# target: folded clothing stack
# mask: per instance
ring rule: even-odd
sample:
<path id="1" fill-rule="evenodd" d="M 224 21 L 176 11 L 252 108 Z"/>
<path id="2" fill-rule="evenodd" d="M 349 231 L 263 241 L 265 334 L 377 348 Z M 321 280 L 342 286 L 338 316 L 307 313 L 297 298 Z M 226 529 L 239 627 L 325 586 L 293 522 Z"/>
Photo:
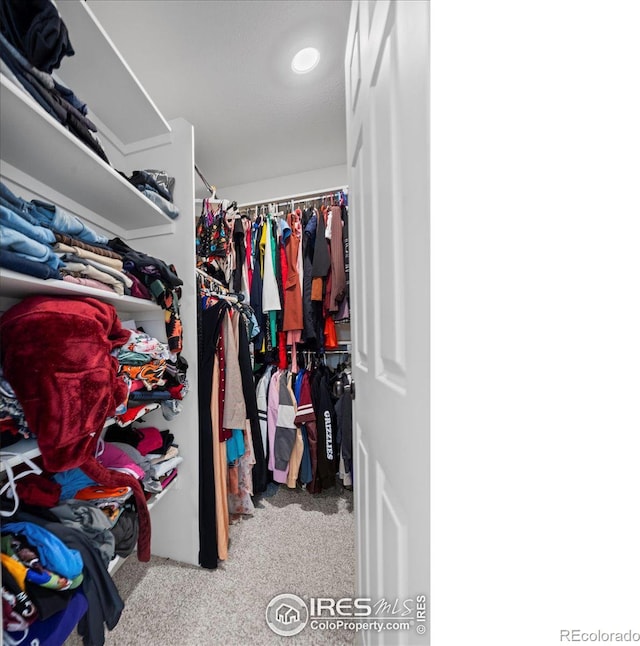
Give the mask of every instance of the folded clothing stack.
<path id="1" fill-rule="evenodd" d="M 133 281 L 123 270 L 123 261 L 117 253 L 105 250 L 102 254 L 100 249 L 91 245 L 81 244 L 71 239 L 66 242 L 58 241 L 54 244 L 54 251 L 65 265 L 61 270 L 63 280 L 86 285 L 114 292 L 119 295 L 132 295 Z M 148 290 L 145 289 L 143 293 L 149 295 Z"/>
<path id="2" fill-rule="evenodd" d="M 34 203 L 26 201 L 14 195 L 4 183 L 0 182 L 0 229 L 2 234 L 0 238 L 0 266 L 44 279 L 51 278 L 60 278 L 59 268 L 63 265 L 62 261 L 56 256 L 52 248 L 55 238 L 54 234 L 50 227 L 49 213 Z"/>
<path id="3" fill-rule="evenodd" d="M 14 194 L 4 183 L 0 183 L 0 266 L 43 279 L 53 278 L 60 279 L 66 269 L 62 252 L 54 248 L 56 244 L 72 242 L 87 249 L 91 249 L 95 254 L 119 257 L 106 246 L 108 239 L 98 234 L 79 219 L 58 206 L 36 199 L 29 202 Z"/>
<path id="4" fill-rule="evenodd" d="M 148 170 L 134 170 L 131 177 L 123 176 L 163 211 L 168 216 L 173 219 L 178 218 L 180 211 L 173 203 L 173 187 L 176 180 L 163 171 L 150 169 Z"/>
<path id="5" fill-rule="evenodd" d="M 182 338 L 183 330 L 180 315 L 179 301 L 183 282 L 177 274 L 175 266 L 132 248 L 122 240 L 117 237 L 109 241 L 109 248 L 122 255 L 124 268 L 129 275 L 137 277 L 141 283 L 145 285 L 151 293 L 157 304 L 165 310 L 165 320 L 166 332 L 169 348 L 173 352 L 178 354 L 182 352 Z"/>
<path id="6" fill-rule="evenodd" d="M 140 298 L 153 299 L 166 313 L 165 320 L 168 343 L 171 351 L 178 354 L 182 351 L 182 327 L 179 302 L 183 282 L 177 274 L 175 267 L 157 258 L 136 250 L 117 237 L 110 240 L 98 234 L 75 216 L 56 205 L 34 199 L 29 202 L 13 194 L 7 186 L 0 182 L 0 266 L 43 279 L 54 278 Z"/>
<path id="7" fill-rule="evenodd" d="M 51 0 L 4 0 L 0 4 L 0 55 L 3 73 L 35 100 L 44 110 L 76 136 L 81 141 L 107 163 L 108 159 L 97 134 L 97 127 L 88 117 L 88 106 L 75 96 L 72 90 L 62 85 L 51 76 L 51 72 L 59 67 L 63 57 L 74 55 L 67 28 Z"/>
<path id="8" fill-rule="evenodd" d="M 179 448 L 174 442 L 174 436 L 168 431 L 161 431 L 155 427 L 144 427 L 134 428 L 130 426 L 124 428 L 113 426 L 108 429 L 105 435 L 106 445 L 110 447 L 108 451 L 118 450 L 121 454 L 117 459 L 123 463 L 128 463 L 130 469 L 132 461 L 142 473 L 140 478 L 144 488 L 149 494 L 161 492 L 177 475 L 177 466 L 184 460 L 179 454 Z"/>
<path id="9" fill-rule="evenodd" d="M 127 403 L 116 411 L 116 422 L 123 427 L 149 411 L 145 408 L 151 404 L 161 404 L 163 414 L 166 419 L 171 419 L 182 410 L 181 401 L 189 390 L 186 361 L 177 354 L 170 351 L 168 344 L 163 343 L 140 330 L 130 330 L 130 336 L 126 343 L 118 349 L 115 355 L 119 364 L 119 376 L 127 383 L 128 393 Z"/>

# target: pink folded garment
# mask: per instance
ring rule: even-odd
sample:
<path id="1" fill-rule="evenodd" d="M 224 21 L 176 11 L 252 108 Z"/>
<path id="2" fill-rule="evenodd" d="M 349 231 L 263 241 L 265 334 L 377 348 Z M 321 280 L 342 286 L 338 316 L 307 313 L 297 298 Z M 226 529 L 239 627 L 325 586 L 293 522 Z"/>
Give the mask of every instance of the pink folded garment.
<path id="1" fill-rule="evenodd" d="M 178 473 L 177 469 L 173 469 L 172 471 L 161 480 L 161 486 L 163 490 L 167 487 L 167 485 L 171 482 L 177 477 Z"/>
<path id="2" fill-rule="evenodd" d="M 95 288 L 108 291 L 112 293 L 115 293 L 113 289 L 109 286 L 94 279 L 89 278 L 77 277 L 69 275 L 65 275 L 63 278 L 64 281 Z"/>
<path id="3" fill-rule="evenodd" d="M 131 457 L 119 448 L 108 442 L 105 442 L 103 452 L 97 458 L 102 465 L 110 469 L 128 473 L 142 480 L 145 476 L 144 470 L 133 461 Z"/>

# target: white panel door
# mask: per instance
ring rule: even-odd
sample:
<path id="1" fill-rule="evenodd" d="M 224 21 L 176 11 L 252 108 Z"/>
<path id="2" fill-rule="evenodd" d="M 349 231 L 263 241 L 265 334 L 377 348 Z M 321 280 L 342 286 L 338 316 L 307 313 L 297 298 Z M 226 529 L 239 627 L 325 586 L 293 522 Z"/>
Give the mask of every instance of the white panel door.
<path id="1" fill-rule="evenodd" d="M 429 4 L 418 0 L 353 0 L 345 59 L 348 151 L 352 288 L 353 363 L 356 395 L 354 406 L 354 459 L 356 502 L 358 595 L 375 599 L 402 600 L 425 595 L 429 603 L 429 222 Z M 429 618 L 427 610 L 426 634 L 420 635 L 417 622 L 409 632 L 360 633 L 365 644 L 429 644 Z"/>

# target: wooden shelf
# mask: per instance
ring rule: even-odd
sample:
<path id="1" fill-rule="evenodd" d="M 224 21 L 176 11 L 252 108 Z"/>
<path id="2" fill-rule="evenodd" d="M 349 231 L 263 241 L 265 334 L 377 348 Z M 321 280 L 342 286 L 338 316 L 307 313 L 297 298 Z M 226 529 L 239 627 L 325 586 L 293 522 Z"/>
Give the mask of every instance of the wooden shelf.
<path id="1" fill-rule="evenodd" d="M 76 55 L 64 59 L 57 74 L 63 83 L 69 86 L 110 131 L 126 146 L 138 141 L 171 133 L 171 128 L 151 99 L 98 21 L 86 2 L 79 0 L 65 0 L 57 5 L 68 31 Z M 122 104 L 126 96 L 126 105 Z"/>
<path id="2" fill-rule="evenodd" d="M 75 204 L 91 213 L 99 214 L 124 232 L 167 225 L 172 223 L 171 219 L 114 169 L 41 108 L 33 99 L 2 74 L 0 78 L 0 129 L 2 133 L 1 152 L 2 162 L 34 178 L 54 191 L 71 199 Z M 0 166 L 0 173 L 11 178 L 11 168 L 4 170 Z"/>
<path id="3" fill-rule="evenodd" d="M 44 280 L 27 275 L 18 273 L 8 269 L 0 268 L 0 290 L 3 296 L 21 299 L 34 294 L 58 296 L 79 296 L 92 297 L 112 304 L 119 311 L 131 313 L 153 312 L 157 313 L 162 310 L 155 302 L 128 296 L 123 296 L 96 288 L 76 284 L 61 280 L 53 279 Z"/>

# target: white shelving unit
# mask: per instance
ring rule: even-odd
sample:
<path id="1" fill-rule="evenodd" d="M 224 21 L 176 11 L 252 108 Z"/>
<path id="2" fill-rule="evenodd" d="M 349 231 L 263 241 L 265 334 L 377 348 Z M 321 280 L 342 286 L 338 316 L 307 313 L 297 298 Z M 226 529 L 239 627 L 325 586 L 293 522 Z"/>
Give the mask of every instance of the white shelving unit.
<path id="1" fill-rule="evenodd" d="M 84 220 L 105 236 L 122 238 L 134 248 L 174 264 L 184 283 L 180 305 L 184 343 L 182 355 L 189 365 L 190 392 L 182 402 L 183 412 L 172 421 L 165 420 L 158 411 L 145 416 L 145 423 L 172 431 L 183 458 L 179 477 L 149 505 L 152 510 L 152 553 L 192 564 L 198 563 L 198 495 L 197 347 L 194 226 L 192 218 L 194 198 L 194 128 L 182 118 L 166 121 L 83 0 L 66 0 L 56 4 L 68 28 L 76 54 L 63 60 L 55 75 L 88 104 L 111 166 L 77 139 L 8 78 L 0 76 L 0 177 L 15 193 L 27 199 L 38 198 L 56 204 Z M 133 319 L 142 324 L 149 333 L 164 340 L 164 313 L 155 303 L 56 280 L 42 280 L 0 268 L 0 313 L 27 295 L 90 296 L 113 304 L 122 320 Z M 173 221 L 117 172 L 129 175 L 134 169 L 161 168 L 175 178 L 174 203 L 182 213 Z M 22 441 L 6 451 L 25 450 L 24 456 L 36 457 L 40 454 L 33 441 Z M 20 458 L 11 458 L 12 466 L 20 464 Z"/>
<path id="2" fill-rule="evenodd" d="M 158 233 L 169 232 L 173 224 L 171 219 L 115 170 L 45 111 L 29 95 L 2 74 L 0 80 L 0 128 L 2 132 L 2 174 L 19 183 L 26 175 L 35 178 L 40 185 L 66 198 L 61 206 L 77 212 L 85 219 L 101 227 L 111 229 L 118 237 L 129 238 L 131 230 L 160 227 Z M 44 141 L 49 142 L 45 152 L 42 146 Z"/>
<path id="3" fill-rule="evenodd" d="M 91 296 L 110 303 L 118 309 L 133 313 L 161 313 L 161 309 L 155 302 L 127 296 L 123 296 L 103 290 L 54 279 L 50 280 L 43 280 L 0 267 L 0 287 L 3 295 L 10 298 L 21 299 L 33 293 L 55 296 Z"/>
<path id="4" fill-rule="evenodd" d="M 147 504 L 150 511 L 157 505 L 159 501 L 163 499 L 166 495 L 172 488 L 177 481 L 179 474 L 167 486 L 163 491 L 158 493 L 154 495 L 148 500 Z"/>
<path id="5" fill-rule="evenodd" d="M 110 38 L 86 3 L 66 1 L 58 3 L 58 7 L 72 38 L 75 55 L 64 61 L 60 75 L 71 88 L 82 86 L 82 99 L 94 110 L 101 106 L 99 117 L 102 124 L 101 132 L 108 132 L 117 137 L 120 148 L 125 152 L 130 152 L 144 140 L 169 135 L 171 128 L 131 70 L 129 66 L 113 44 Z M 100 62 L 100 67 L 92 70 L 88 77 L 85 62 L 89 57 Z M 122 101 L 123 95 L 127 101 L 125 110 Z M 135 114 L 135 119 L 131 119 L 131 114 Z"/>
<path id="6" fill-rule="evenodd" d="M 32 459 L 40 456 L 40 450 L 35 439 L 22 439 L 14 444 L 2 450 L 4 452 L 17 454 L 14 456 L 3 458 L 0 462 L 0 472 L 5 470 L 8 466 L 12 468 L 19 465 L 26 459 Z"/>

